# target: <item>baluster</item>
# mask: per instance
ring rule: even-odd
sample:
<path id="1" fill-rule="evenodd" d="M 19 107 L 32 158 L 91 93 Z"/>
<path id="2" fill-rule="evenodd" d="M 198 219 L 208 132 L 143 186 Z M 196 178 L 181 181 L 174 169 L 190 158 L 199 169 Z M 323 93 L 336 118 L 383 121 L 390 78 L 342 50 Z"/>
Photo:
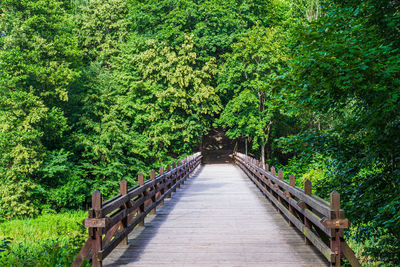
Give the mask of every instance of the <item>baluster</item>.
<path id="1" fill-rule="evenodd" d="M 173 186 L 175 186 L 174 189 L 171 191 L 176 192 L 176 188 L 177 178 L 178 174 L 177 176 L 176 162 L 174 161 L 172 166 L 173 170 Z"/>
<path id="2" fill-rule="evenodd" d="M 305 194 L 311 196 L 312 194 L 312 186 L 311 181 L 307 179 L 304 183 L 304 190 Z M 311 225 L 310 222 L 304 214 L 304 225 L 309 229 L 311 229 Z M 307 238 L 306 236 L 305 239 L 306 244 L 310 245 L 311 243 Z M 309 207 L 306 205 L 305 209 L 307 209 Z"/>
<path id="3" fill-rule="evenodd" d="M 92 228 L 93 247 L 92 262 L 92 266 L 99 267 L 103 266 L 102 265 L 102 261 L 98 258 L 98 254 L 102 249 L 102 232 L 103 228 L 102 228 L 96 227 L 98 228 Z M 102 216 L 102 210 L 101 212 L 102 204 L 102 195 L 99 190 L 96 190 L 92 195 L 92 208 L 94 213 L 94 217 L 98 219 L 103 217 Z"/>
<path id="4" fill-rule="evenodd" d="M 155 192 L 154 196 L 152 198 L 152 204 L 153 202 L 154 204 L 159 196 L 157 195 L 159 195 L 158 191 L 159 189 L 157 184 L 154 184 L 153 189 Z M 155 169 L 151 170 L 150 175 L 150 180 L 154 181 L 155 177 L 155 170 L 153 170 Z M 155 207 L 151 210 L 151 214 L 156 214 L 156 207 Z"/>
<path id="5" fill-rule="evenodd" d="M 331 240 L 330 245 L 331 249 L 335 254 L 335 262 L 330 264 L 332 265 L 330 266 L 340 267 L 341 265 L 341 238 L 342 240 L 344 234 L 343 229 L 331 229 Z M 341 214 L 340 209 L 340 195 L 337 191 L 333 191 L 330 195 L 330 206 L 331 210 L 330 219 L 340 219 L 344 218 L 343 214 Z"/>
<path id="6" fill-rule="evenodd" d="M 160 166 L 159 170 L 159 174 L 162 175 L 164 174 L 164 167 L 162 166 Z M 161 195 L 165 195 L 164 194 L 166 190 L 165 186 L 164 185 L 161 189 Z M 163 198 L 160 204 L 162 207 L 164 204 L 164 200 Z M 163 177 L 162 181 L 165 185 L 166 182 L 166 179 L 164 178 Z"/>
<path id="7" fill-rule="evenodd" d="M 139 174 L 138 177 L 138 182 L 139 186 L 143 186 L 144 184 L 144 176 L 143 174 Z M 141 215 L 144 211 L 145 207 L 145 203 L 144 201 L 142 205 L 140 205 L 138 215 Z M 144 218 L 139 222 L 139 226 L 144 226 Z M 142 194 L 142 195 L 143 200 L 146 196 L 146 192 L 145 190 Z"/>
<path id="8" fill-rule="evenodd" d="M 295 187 L 295 177 L 292 173 L 289 177 L 289 183 L 291 187 Z M 291 204 L 290 205 L 290 201 L 288 201 L 289 205 L 289 212 L 293 215 L 295 215 L 294 209 L 293 208 Z M 290 198 L 292 197 L 290 193 L 291 192 L 287 192 L 287 197 Z M 293 226 L 293 224 L 289 219 L 289 225 L 292 226 Z"/>
<path id="9" fill-rule="evenodd" d="M 173 178 L 173 175 L 172 177 L 170 173 L 169 175 L 171 176 L 168 177 L 168 184 L 169 182 L 168 187 L 167 185 L 168 190 L 170 189 L 173 183 L 169 183 Z M 167 172 L 170 172 L 171 170 L 171 166 L 169 163 L 167 166 Z M 171 193 L 169 193 L 166 197 L 166 198 L 170 198 L 171 197 Z"/>

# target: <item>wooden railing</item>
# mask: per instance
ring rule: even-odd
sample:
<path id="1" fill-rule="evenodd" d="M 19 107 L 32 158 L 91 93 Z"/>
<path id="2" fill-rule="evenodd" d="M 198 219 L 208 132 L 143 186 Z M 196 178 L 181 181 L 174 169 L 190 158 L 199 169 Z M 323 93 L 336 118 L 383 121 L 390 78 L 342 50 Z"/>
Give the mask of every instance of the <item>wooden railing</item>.
<path id="1" fill-rule="evenodd" d="M 155 213 L 157 206 L 164 204 L 164 198 L 169 197 L 194 171 L 200 165 L 201 159 L 201 153 L 197 153 L 187 158 L 172 165 L 172 170 L 169 164 L 165 173 L 163 167 L 160 167 L 158 177 L 153 169 L 150 174 L 150 179 L 145 182 L 143 174 L 138 175 L 138 181 L 139 185 L 128 189 L 127 183 L 124 179 L 120 184 L 120 194 L 102 203 L 102 197 L 100 191 L 96 190 L 92 195 L 92 207 L 89 211 L 88 217 L 83 222 L 84 226 L 89 228 L 89 238 L 80 251 L 72 265 L 73 266 L 81 266 L 85 259 L 90 259 L 93 266 L 102 266 L 102 262 L 112 250 L 120 244 L 127 244 L 128 240 L 128 234 L 138 225 L 144 225 L 144 219 L 150 212 Z"/>
<path id="2" fill-rule="evenodd" d="M 268 199 L 272 202 L 279 212 L 287 218 L 290 224 L 295 226 L 304 234 L 306 243 L 314 245 L 333 266 L 341 266 L 341 257 L 346 257 L 352 266 L 361 266 L 354 253 L 344 240 L 344 229 L 349 228 L 349 223 L 348 219 L 344 217 L 344 212 L 340 207 L 340 195 L 335 191 L 330 194 L 330 203 L 312 194 L 312 183 L 308 180 L 305 181 L 303 190 L 295 186 L 295 176 L 289 175 L 289 182 L 284 180 L 283 172 L 280 170 L 277 176 L 274 166 L 269 170 L 268 164 L 263 165 L 257 160 L 243 154 L 235 152 L 234 157 L 235 162 L 257 186 Z"/>

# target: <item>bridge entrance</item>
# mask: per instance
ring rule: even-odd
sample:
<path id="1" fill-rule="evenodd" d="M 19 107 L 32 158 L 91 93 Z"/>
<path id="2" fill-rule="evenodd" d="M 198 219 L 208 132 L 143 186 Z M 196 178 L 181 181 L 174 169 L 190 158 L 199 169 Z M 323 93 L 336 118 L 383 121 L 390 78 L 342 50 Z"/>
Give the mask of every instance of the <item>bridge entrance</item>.
<path id="1" fill-rule="evenodd" d="M 89 228 L 89 237 L 75 259 L 73 266 L 81 266 L 87 258 L 93 266 L 184 266 L 324 266 L 329 265 L 339 267 L 342 263 L 342 258 L 346 258 L 352 266 L 361 266 L 344 237 L 344 229 L 349 228 L 349 222 L 340 206 L 340 193 L 332 191 L 329 202 L 312 194 L 312 183 L 308 179 L 304 183 L 304 189 L 296 187 L 294 175 L 289 175 L 289 182 L 285 178 L 283 172 L 262 164 L 257 160 L 243 154 L 235 152 L 233 157 L 236 164 L 214 164 L 200 165 L 202 154 L 198 153 L 169 165 L 165 169 L 161 166 L 157 176 L 155 169 L 150 172 L 149 178 L 145 181 L 143 173 L 138 175 L 138 185 L 128 188 L 127 181 L 121 181 L 119 194 L 103 202 L 101 192 L 97 190 L 92 194 L 92 206 L 83 224 Z"/>

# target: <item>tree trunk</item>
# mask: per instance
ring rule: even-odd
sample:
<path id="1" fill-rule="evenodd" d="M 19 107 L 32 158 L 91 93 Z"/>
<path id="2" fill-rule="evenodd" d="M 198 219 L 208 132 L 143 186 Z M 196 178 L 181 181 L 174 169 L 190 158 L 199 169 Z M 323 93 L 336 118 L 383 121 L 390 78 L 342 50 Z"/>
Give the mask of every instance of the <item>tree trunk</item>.
<path id="1" fill-rule="evenodd" d="M 261 153 L 261 161 L 263 167 L 265 164 L 265 144 L 266 146 L 265 138 L 262 138 Z"/>

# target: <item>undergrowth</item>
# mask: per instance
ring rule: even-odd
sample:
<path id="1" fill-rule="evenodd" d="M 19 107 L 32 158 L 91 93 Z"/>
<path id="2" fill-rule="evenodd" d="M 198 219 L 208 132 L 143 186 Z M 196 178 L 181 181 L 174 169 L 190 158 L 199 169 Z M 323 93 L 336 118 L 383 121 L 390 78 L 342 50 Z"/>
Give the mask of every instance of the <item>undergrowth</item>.
<path id="1" fill-rule="evenodd" d="M 87 230 L 82 225 L 82 221 L 86 214 L 82 211 L 70 211 L 70 212 L 58 214 L 48 214 L 30 219 L 18 219 L 0 223 L 0 266 L 70 266 L 72 262 L 87 238 Z"/>

